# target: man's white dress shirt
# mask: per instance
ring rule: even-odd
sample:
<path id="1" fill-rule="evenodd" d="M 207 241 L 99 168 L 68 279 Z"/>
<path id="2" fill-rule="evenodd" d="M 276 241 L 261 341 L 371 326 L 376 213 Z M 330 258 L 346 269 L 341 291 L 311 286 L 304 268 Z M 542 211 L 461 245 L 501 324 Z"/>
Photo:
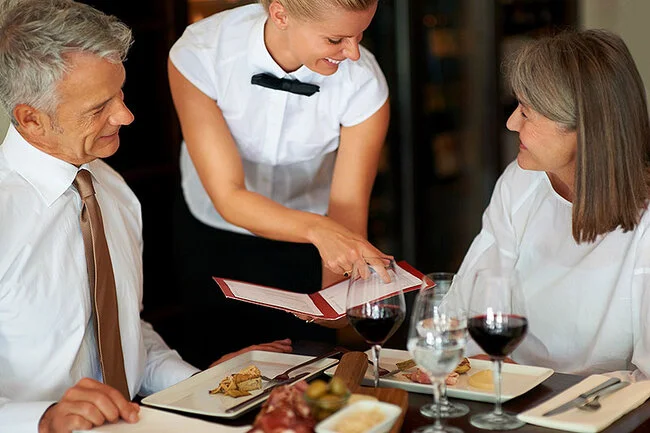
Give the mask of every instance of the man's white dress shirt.
<path id="1" fill-rule="evenodd" d="M 83 376 L 101 380 L 92 320 L 91 301 L 84 247 L 80 225 L 81 198 L 72 184 L 78 168 L 43 152 L 28 144 L 12 125 L 0 148 L 0 432 L 35 432 L 42 413 Z M 151 394 L 172 385 L 192 375 L 197 369 L 184 362 L 176 352 L 170 349 L 148 323 L 140 320 L 142 304 L 142 225 L 140 204 L 121 176 L 100 159 L 80 167 L 90 170 L 101 209 L 116 282 L 120 327 L 126 373 L 131 396 Z"/>
<path id="2" fill-rule="evenodd" d="M 552 368 L 556 371 L 583 375 L 628 370 L 636 380 L 648 378 L 650 371 L 650 214 L 645 211 L 636 229 L 625 233 L 619 229 L 598 237 L 594 243 L 577 244 L 572 236 L 572 204 L 556 193 L 545 172 L 522 170 L 514 160 L 506 169 L 497 182 L 490 203 L 483 216 L 482 230 L 474 240 L 458 271 L 459 279 L 449 296 L 461 296 L 468 302 L 473 278 L 478 269 L 513 265 L 520 273 L 529 323 L 528 334 L 511 356 L 518 363 Z M 474 343 L 468 346 L 468 355 L 482 352 Z"/>
<path id="3" fill-rule="evenodd" d="M 287 73 L 273 60 L 264 43 L 264 24 L 268 15 L 260 4 L 252 4 L 218 13 L 189 26 L 170 51 L 170 59 L 183 76 L 219 105 L 239 150 L 244 166 L 246 187 L 289 208 L 323 215 L 327 212 L 330 188 L 341 126 L 357 125 L 372 116 L 388 99 L 388 87 L 384 76 L 373 55 L 362 46 L 359 61 L 344 60 L 333 75 L 323 76 L 303 66 L 294 72 Z M 189 209 L 197 219 L 210 226 L 231 231 L 250 234 L 247 230 L 224 221 L 215 209 L 199 178 L 183 142 L 181 150 L 182 187 Z M 252 75 L 267 72 L 279 77 L 295 79 L 320 86 L 320 91 L 309 97 L 250 84 Z"/>

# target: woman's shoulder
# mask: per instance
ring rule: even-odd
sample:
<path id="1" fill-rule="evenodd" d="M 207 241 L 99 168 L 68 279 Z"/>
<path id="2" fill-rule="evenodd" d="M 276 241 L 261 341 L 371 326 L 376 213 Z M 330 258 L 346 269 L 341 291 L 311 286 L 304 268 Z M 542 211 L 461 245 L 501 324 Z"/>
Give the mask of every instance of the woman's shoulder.
<path id="1" fill-rule="evenodd" d="M 343 78 L 351 82 L 360 84 L 372 79 L 376 79 L 385 80 L 383 72 L 373 53 L 363 46 L 359 45 L 360 53 L 360 58 L 355 61 L 346 60 L 341 66 L 339 70 L 341 78 Z"/>

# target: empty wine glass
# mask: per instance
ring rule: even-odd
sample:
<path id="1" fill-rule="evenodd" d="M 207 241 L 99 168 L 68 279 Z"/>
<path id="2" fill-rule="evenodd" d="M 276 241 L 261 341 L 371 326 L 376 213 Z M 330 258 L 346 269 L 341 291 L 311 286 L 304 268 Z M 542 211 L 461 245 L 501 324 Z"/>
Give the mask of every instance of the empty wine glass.
<path id="1" fill-rule="evenodd" d="M 467 405 L 455 402 L 450 402 L 447 397 L 447 391 L 446 380 L 441 383 L 441 391 L 438 405 L 434 403 L 423 405 L 420 409 L 420 413 L 425 416 L 433 418 L 437 415 L 443 418 L 454 418 L 461 417 L 469 413 L 469 408 Z M 457 275 L 452 272 L 434 272 L 424 275 L 422 279 L 421 290 L 430 288 L 434 291 L 433 296 L 434 302 L 438 307 L 449 291 Z M 464 306 L 456 306 L 460 309 Z"/>
<path id="2" fill-rule="evenodd" d="M 439 294 L 435 289 L 435 285 L 428 285 L 424 284 L 417 295 L 412 314 L 407 343 L 408 350 L 416 363 L 429 377 L 432 383 L 435 409 L 440 403 L 441 388 L 447 377 L 456 367 L 463 357 L 467 338 L 467 320 L 465 308 L 451 304 L 446 305 L 441 300 Z M 461 429 L 442 425 L 440 411 L 433 409 L 434 424 L 416 429 L 416 433 L 433 432 L 462 433 Z"/>
<path id="3" fill-rule="evenodd" d="M 470 419 L 470 423 L 476 427 L 484 429 L 501 431 L 515 429 L 525 424 L 512 414 L 505 413 L 501 406 L 502 365 L 504 358 L 510 354 L 524 338 L 527 332 L 527 321 L 524 300 L 520 280 L 517 272 L 513 269 L 496 269 L 480 270 L 475 276 L 469 303 L 468 331 L 472 338 L 490 357 L 493 362 L 493 371 L 496 400 L 493 412 L 474 414 Z"/>
<path id="4" fill-rule="evenodd" d="M 397 274 L 394 260 L 379 258 L 365 258 L 365 262 L 358 262 L 353 266 L 348 288 L 346 304 L 346 312 L 349 322 L 358 334 L 368 343 L 372 345 L 372 349 L 374 365 L 374 386 L 378 387 L 379 377 L 379 360 L 381 347 L 403 322 L 406 310 L 402 282 Z"/>

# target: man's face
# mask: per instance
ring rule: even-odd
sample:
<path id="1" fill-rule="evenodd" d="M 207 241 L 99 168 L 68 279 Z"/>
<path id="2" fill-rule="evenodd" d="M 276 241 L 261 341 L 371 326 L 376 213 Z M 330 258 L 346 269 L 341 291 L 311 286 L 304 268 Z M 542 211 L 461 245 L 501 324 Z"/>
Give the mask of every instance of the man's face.
<path id="1" fill-rule="evenodd" d="M 115 64 L 94 55 L 75 53 L 69 55 L 70 72 L 57 84 L 59 104 L 54 115 L 50 119 L 51 124 L 46 129 L 45 140 L 47 152 L 58 158 L 78 166 L 98 158 L 103 158 L 113 155 L 119 147 L 119 138 L 118 133 L 121 126 L 130 124 L 135 118 L 125 104 L 122 89 L 125 79 L 125 70 L 121 63 Z"/>

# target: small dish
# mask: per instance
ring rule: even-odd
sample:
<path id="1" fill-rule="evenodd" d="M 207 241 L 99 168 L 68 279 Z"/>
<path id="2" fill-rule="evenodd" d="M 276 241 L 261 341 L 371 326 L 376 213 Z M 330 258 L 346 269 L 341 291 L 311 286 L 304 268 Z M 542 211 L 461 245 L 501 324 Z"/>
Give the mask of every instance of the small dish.
<path id="1" fill-rule="evenodd" d="M 349 405 L 317 424 L 315 427 L 315 433 L 388 433 L 401 413 L 401 408 L 396 405 L 379 401 L 363 400 Z M 365 429 L 359 428 L 363 423 L 362 414 L 368 414 L 367 418 L 371 418 L 370 413 L 380 411 L 383 415 L 383 419 L 377 423 L 372 424 L 368 421 L 369 426 Z M 344 422 L 343 428 L 337 428 L 341 422 Z"/>

